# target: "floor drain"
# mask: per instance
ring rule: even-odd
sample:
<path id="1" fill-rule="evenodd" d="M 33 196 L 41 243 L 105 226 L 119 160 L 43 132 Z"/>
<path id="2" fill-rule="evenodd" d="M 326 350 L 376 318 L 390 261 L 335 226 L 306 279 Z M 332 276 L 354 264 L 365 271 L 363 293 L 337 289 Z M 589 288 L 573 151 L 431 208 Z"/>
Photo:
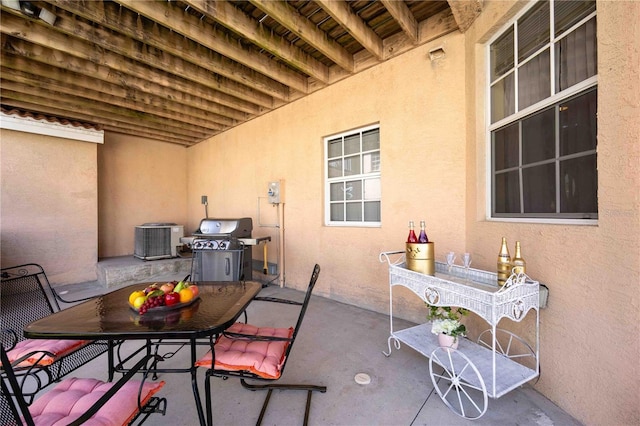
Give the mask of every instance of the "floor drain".
<path id="1" fill-rule="evenodd" d="M 357 373 L 355 376 L 355 382 L 361 385 L 365 385 L 370 384 L 371 380 L 370 376 L 368 374 L 364 373 Z"/>

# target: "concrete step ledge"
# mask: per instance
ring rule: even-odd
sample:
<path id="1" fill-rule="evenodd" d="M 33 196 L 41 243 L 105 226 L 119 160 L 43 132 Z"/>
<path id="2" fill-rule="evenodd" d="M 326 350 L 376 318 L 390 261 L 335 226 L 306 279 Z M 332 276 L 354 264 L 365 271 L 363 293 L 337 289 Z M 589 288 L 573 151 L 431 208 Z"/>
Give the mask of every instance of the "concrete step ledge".
<path id="1" fill-rule="evenodd" d="M 191 273 L 191 258 L 176 258 L 152 260 L 143 260 L 132 256 L 117 257 L 101 259 L 96 266 L 98 282 L 100 286 L 108 289 L 117 288 L 132 284 L 150 281 L 154 281 L 164 276 L 180 275 L 185 276 Z"/>

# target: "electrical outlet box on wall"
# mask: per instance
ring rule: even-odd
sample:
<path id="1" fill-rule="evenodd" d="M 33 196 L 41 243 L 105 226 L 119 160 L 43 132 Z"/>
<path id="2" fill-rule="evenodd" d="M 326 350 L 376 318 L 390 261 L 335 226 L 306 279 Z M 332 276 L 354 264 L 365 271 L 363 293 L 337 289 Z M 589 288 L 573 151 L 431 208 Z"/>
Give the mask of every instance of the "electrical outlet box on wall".
<path id="1" fill-rule="evenodd" d="M 284 202 L 283 193 L 283 188 L 282 181 L 273 181 L 268 183 L 268 189 L 267 193 L 268 197 L 268 202 L 272 204 L 278 204 Z"/>

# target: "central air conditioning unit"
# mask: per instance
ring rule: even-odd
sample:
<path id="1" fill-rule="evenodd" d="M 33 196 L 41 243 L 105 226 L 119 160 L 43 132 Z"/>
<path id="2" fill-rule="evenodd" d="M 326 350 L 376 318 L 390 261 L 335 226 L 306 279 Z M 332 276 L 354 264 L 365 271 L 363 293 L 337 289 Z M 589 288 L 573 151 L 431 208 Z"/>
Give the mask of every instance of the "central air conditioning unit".
<path id="1" fill-rule="evenodd" d="M 173 223 L 147 223 L 135 227 L 135 245 L 134 256 L 141 259 L 150 260 L 177 257 L 177 247 L 181 245 L 180 238 L 184 237 L 184 226 Z"/>

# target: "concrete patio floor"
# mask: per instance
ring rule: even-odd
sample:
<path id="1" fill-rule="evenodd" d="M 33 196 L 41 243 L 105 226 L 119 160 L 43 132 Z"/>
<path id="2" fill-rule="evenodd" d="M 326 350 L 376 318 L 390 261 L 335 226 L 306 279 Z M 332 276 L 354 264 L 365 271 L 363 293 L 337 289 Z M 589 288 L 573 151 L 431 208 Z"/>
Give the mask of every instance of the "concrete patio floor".
<path id="1" fill-rule="evenodd" d="M 497 399 L 489 398 L 487 411 L 481 418 L 472 421 L 458 416 L 448 409 L 434 390 L 429 372 L 429 360 L 405 345 L 387 357 L 382 352 L 387 350 L 389 323 L 386 315 L 362 309 L 314 295 L 280 383 L 313 383 L 327 386 L 327 393 L 314 393 L 311 405 L 309 424 L 314 425 L 515 425 L 524 426 L 577 425 L 581 424 L 530 386 L 524 385 Z M 238 379 L 223 380 L 215 377 L 212 381 L 214 422 L 219 425 L 252 425 L 257 421 L 266 392 L 260 391 L 253 392 L 242 388 Z M 161 374 L 159 379 L 167 382 L 159 394 L 169 400 L 165 417 L 155 414 L 146 422 L 153 425 L 198 425 L 189 374 Z M 263 421 L 265 425 L 302 425 L 307 392 L 275 391 Z M 262 325 L 287 326 L 295 324 L 297 312 L 294 307 L 255 302 L 248 307 L 249 322 Z M 95 377 L 106 379 L 106 354 L 71 374 L 80 377 Z M 93 282 L 63 287 L 70 298 L 102 293 L 111 290 L 98 287 Z M 303 293 L 292 289 L 269 286 L 262 289 L 261 295 L 303 299 Z M 188 365 L 189 354 L 186 348 L 164 363 L 168 365 Z M 183 272 L 150 277 L 149 281 L 178 280 L 184 277 Z M 371 377 L 371 382 L 364 386 L 353 380 L 358 373 L 365 373 Z M 199 374 L 200 394 L 204 399 L 204 370 Z M 412 324 L 398 320 L 394 323 L 399 326 Z M 137 342 L 125 342 L 126 347 L 134 347 Z"/>

